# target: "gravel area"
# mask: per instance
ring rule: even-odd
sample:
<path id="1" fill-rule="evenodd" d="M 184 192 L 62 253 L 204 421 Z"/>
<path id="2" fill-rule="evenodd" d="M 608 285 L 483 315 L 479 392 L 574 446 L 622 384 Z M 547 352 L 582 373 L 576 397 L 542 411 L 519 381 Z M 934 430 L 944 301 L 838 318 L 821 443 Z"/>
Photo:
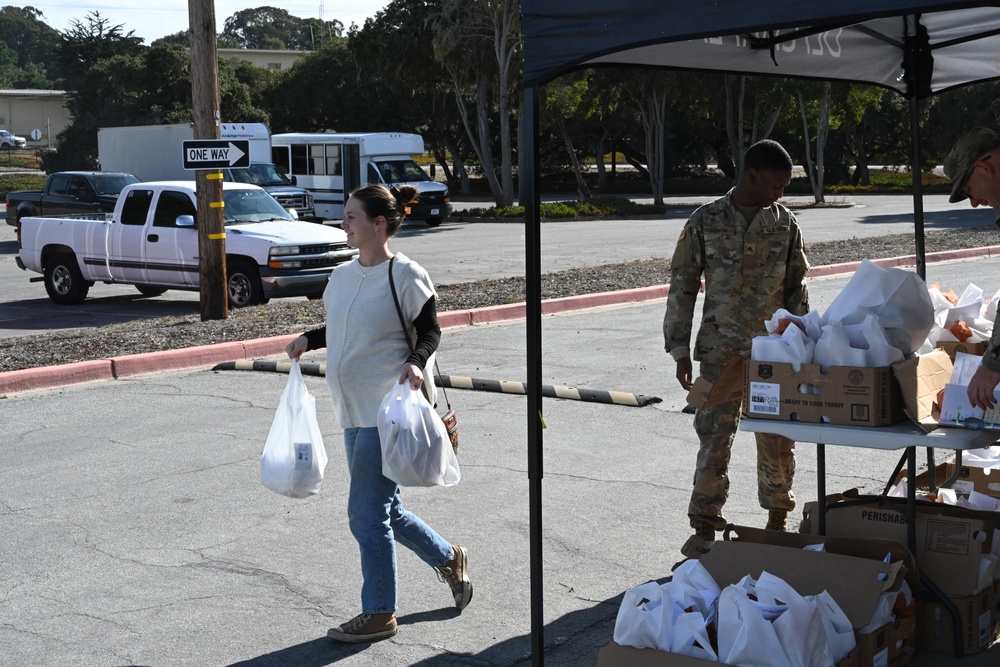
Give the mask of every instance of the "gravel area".
<path id="1" fill-rule="evenodd" d="M 198 315 L 137 321 L 94 328 L 54 332 L 44 337 L 19 337 L 0 340 L 0 372 L 125 355 L 295 333 L 321 325 L 325 319 L 321 301 L 279 300 L 264 305 L 230 312 L 227 320 L 202 322 Z M 553 298 L 658 285 L 669 282 L 669 258 L 568 270 L 544 275 L 542 285 L 543 298 Z M 810 264 L 816 266 L 859 260 L 913 255 L 915 251 L 913 235 L 904 234 L 812 244 L 806 246 Z M 524 301 L 525 282 L 522 277 L 438 286 L 440 312 Z M 925 251 L 930 252 L 998 245 L 997 230 L 984 228 L 928 231 L 925 237 Z"/>

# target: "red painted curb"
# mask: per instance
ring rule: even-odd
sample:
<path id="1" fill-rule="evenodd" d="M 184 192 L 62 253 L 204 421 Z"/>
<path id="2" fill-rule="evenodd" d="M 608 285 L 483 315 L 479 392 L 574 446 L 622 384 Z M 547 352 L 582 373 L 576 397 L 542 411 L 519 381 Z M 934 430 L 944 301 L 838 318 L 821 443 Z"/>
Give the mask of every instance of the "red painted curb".
<path id="1" fill-rule="evenodd" d="M 113 379 L 113 366 L 110 359 L 104 359 L 66 364 L 48 367 L 36 368 L 0 373 L 0 396 L 21 392 L 49 388 L 94 381 Z"/>
<path id="2" fill-rule="evenodd" d="M 39 368 L 0 373 L 0 396 L 40 389 L 45 389 L 91 381 L 112 379 L 149 373 L 212 365 L 223 362 L 279 355 L 284 353 L 284 348 L 296 335 L 282 336 L 210 345 Z M 553 314 L 626 303 L 634 303 L 667 298 L 669 285 L 656 286 L 551 299 L 542 302 L 542 314 Z M 439 323 L 442 329 L 523 319 L 526 314 L 526 304 L 522 303 L 439 313 Z M 925 255 L 926 263 L 952 261 L 976 257 L 1000 257 L 1000 245 L 980 248 L 937 252 Z M 859 261 L 810 268 L 808 277 L 813 278 L 850 273 L 857 270 Z M 906 267 L 915 265 L 915 256 L 905 256 L 871 261 L 883 267 Z"/>

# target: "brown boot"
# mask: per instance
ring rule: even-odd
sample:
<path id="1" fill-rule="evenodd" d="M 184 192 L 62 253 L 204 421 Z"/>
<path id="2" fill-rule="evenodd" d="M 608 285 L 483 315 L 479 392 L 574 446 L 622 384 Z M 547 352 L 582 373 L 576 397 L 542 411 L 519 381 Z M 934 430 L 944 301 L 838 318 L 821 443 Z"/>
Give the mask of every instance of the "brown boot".
<path id="1" fill-rule="evenodd" d="M 716 531 L 709 523 L 700 522 L 695 527 L 695 535 L 704 540 L 710 542 L 715 540 Z"/>
<path id="2" fill-rule="evenodd" d="M 787 531 L 786 521 L 787 517 L 787 510 L 774 509 L 770 509 L 768 521 L 765 527 L 766 530 L 769 530 L 785 532 Z"/>

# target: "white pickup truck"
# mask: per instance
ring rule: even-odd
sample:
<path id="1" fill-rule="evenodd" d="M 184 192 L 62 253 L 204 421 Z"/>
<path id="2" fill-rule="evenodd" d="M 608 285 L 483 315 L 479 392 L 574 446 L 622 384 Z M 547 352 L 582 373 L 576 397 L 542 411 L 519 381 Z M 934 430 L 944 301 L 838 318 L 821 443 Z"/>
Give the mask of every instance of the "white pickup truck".
<path id="1" fill-rule="evenodd" d="M 18 228 L 19 253 L 16 264 L 25 270 L 41 273 L 47 293 L 56 304 L 82 303 L 94 282 L 134 284 L 142 295 L 157 296 L 169 289 L 199 290 L 199 252 L 194 181 L 139 182 L 123 188 L 113 213 L 59 217 L 23 217 Z M 227 277 L 230 306 L 235 308 L 267 302 L 268 298 L 294 296 L 320 297 L 335 265 L 355 258 L 358 251 L 348 246 L 345 233 L 340 229 L 296 220 L 264 190 L 252 184 L 223 183 Z"/>

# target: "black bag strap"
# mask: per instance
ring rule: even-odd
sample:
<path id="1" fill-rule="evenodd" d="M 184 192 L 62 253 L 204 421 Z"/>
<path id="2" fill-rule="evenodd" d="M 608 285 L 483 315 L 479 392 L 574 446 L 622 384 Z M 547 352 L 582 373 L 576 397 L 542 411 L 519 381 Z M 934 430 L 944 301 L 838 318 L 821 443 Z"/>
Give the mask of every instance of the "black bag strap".
<path id="1" fill-rule="evenodd" d="M 390 258 L 388 274 L 390 287 L 396 310 L 404 336 L 411 354 L 414 352 L 414 346 L 409 333 L 411 327 L 407 327 L 401 309 L 396 289 L 394 284 L 393 271 L 393 264 L 395 257 Z M 445 399 L 448 410 L 451 409 L 450 401 L 447 396 L 444 386 L 440 387 Z M 438 375 L 441 375 L 435 355 L 435 370 Z"/>

